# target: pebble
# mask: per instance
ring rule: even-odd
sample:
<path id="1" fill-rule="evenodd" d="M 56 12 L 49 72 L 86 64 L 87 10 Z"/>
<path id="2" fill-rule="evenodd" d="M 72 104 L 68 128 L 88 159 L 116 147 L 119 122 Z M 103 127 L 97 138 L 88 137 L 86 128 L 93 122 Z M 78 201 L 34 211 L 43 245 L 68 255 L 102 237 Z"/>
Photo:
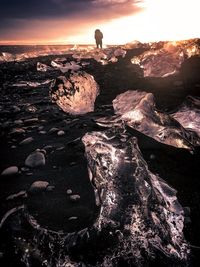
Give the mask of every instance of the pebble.
<path id="1" fill-rule="evenodd" d="M 40 131 L 44 129 L 44 126 L 39 126 L 38 129 Z"/>
<path id="2" fill-rule="evenodd" d="M 43 130 L 39 131 L 39 134 L 46 134 L 47 132 Z"/>
<path id="3" fill-rule="evenodd" d="M 72 195 L 69 197 L 72 202 L 78 202 L 76 201 L 80 200 L 80 195 L 76 194 L 77 195 Z"/>
<path id="4" fill-rule="evenodd" d="M 21 170 L 22 172 L 26 172 L 29 171 L 29 168 L 25 167 L 22 167 Z"/>
<path id="5" fill-rule="evenodd" d="M 60 151 L 65 149 L 65 146 L 61 146 L 61 147 L 56 148 L 56 151 Z"/>
<path id="6" fill-rule="evenodd" d="M 61 130 L 57 132 L 58 137 L 59 136 L 61 136 L 65 135 L 65 131 Z"/>
<path id="7" fill-rule="evenodd" d="M 13 106 L 13 112 L 16 113 L 20 112 L 22 110 L 17 106 Z"/>
<path id="8" fill-rule="evenodd" d="M 20 142 L 19 145 L 26 145 L 30 143 L 34 140 L 33 137 L 29 137 L 25 139 Z"/>
<path id="9" fill-rule="evenodd" d="M 69 196 L 70 195 L 73 193 L 71 189 L 67 189 L 66 192 Z"/>
<path id="10" fill-rule="evenodd" d="M 1 176 L 12 176 L 18 174 L 19 170 L 17 166 L 13 166 L 6 168 L 1 174 Z"/>
<path id="11" fill-rule="evenodd" d="M 16 120 L 15 119 L 14 124 L 19 125 L 23 124 L 23 121 L 19 119 L 20 120 Z"/>
<path id="12" fill-rule="evenodd" d="M 73 221 L 78 219 L 78 217 L 73 216 L 68 218 L 69 221 Z"/>
<path id="13" fill-rule="evenodd" d="M 31 167 L 32 168 L 42 166 L 44 166 L 46 162 L 45 163 L 45 158 L 44 154 L 38 151 L 34 152 L 27 157 L 25 161 L 25 166 Z"/>
<path id="14" fill-rule="evenodd" d="M 54 127 L 50 129 L 49 132 L 51 134 L 59 131 L 59 129 Z"/>
<path id="15" fill-rule="evenodd" d="M 36 181 L 32 183 L 28 191 L 30 193 L 39 193 L 45 191 L 46 191 L 46 190 L 49 185 L 50 184 L 46 181 Z"/>
<path id="16" fill-rule="evenodd" d="M 24 120 L 24 123 L 34 123 L 38 122 L 38 118 L 32 118 Z"/>
<path id="17" fill-rule="evenodd" d="M 74 166 L 78 163 L 74 162 L 70 162 L 69 164 L 70 166 Z"/>
<path id="18" fill-rule="evenodd" d="M 25 130 L 21 128 L 17 128 L 13 129 L 10 133 L 10 135 L 19 135 L 25 133 Z"/>
<path id="19" fill-rule="evenodd" d="M 54 190 L 55 188 L 55 186 L 47 186 L 46 190 L 50 192 Z"/>
<path id="20" fill-rule="evenodd" d="M 157 157 L 153 154 L 151 154 L 150 157 L 151 160 L 153 160 Z"/>

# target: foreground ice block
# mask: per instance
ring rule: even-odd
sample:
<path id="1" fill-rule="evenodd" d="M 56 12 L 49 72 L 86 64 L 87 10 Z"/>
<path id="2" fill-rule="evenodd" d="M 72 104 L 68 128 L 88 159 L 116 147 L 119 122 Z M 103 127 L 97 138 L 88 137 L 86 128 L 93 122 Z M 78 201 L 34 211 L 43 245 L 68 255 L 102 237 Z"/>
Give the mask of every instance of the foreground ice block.
<path id="1" fill-rule="evenodd" d="M 133 262 L 137 266 L 143 266 L 141 263 L 155 257 L 155 253 L 161 253 L 163 258 L 168 259 L 181 261 L 186 260 L 189 252 L 188 246 L 183 237 L 183 229 L 184 221 L 183 210 L 176 197 L 176 191 L 163 180 L 149 171 L 147 163 L 144 160 L 137 144 L 137 139 L 124 133 L 112 129 L 104 132 L 97 132 L 87 133 L 82 139 L 85 146 L 85 151 L 88 164 L 88 169 L 91 181 L 98 196 L 97 205 L 99 201 L 101 207 L 99 215 L 94 225 L 100 235 L 107 232 L 107 240 L 111 231 L 114 245 L 110 250 L 110 255 L 104 258 L 104 266 L 116 266 L 120 258 L 128 262 Z"/>
<path id="2" fill-rule="evenodd" d="M 67 76 L 60 76 L 55 79 L 52 83 L 50 87 L 50 94 L 52 101 L 56 103 L 64 112 L 76 115 L 77 114 L 83 114 L 94 111 L 94 104 L 97 97 L 99 93 L 99 87 L 95 80 L 94 80 L 93 76 L 85 72 L 81 72 L 70 74 L 66 77 Z"/>

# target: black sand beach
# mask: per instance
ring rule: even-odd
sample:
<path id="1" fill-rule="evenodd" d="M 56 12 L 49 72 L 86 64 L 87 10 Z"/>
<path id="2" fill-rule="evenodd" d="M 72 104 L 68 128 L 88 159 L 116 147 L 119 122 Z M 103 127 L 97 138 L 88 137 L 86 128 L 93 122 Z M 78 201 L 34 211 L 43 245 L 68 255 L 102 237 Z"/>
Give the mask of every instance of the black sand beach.
<path id="1" fill-rule="evenodd" d="M 112 100 L 118 95 L 128 90 L 136 90 L 150 92 L 155 96 L 157 108 L 166 113 L 170 113 L 178 108 L 188 95 L 200 97 L 200 59 L 197 55 L 186 60 L 182 65 L 179 74 L 163 78 L 149 77 L 144 78 L 142 70 L 130 61 L 132 57 L 141 54 L 145 49 L 141 48 L 128 50 L 124 58 L 119 57 L 118 62 L 102 65 L 92 59 L 83 59 L 90 64 L 84 66 L 83 70 L 92 75 L 100 88 L 100 94 L 96 99 L 94 111 L 83 115 L 70 115 L 62 111 L 56 104 L 52 103 L 49 94 L 49 84 L 43 84 L 35 87 L 21 86 L 23 87 L 12 86 L 12 84 L 22 81 L 42 82 L 48 79 L 54 79 L 60 75 L 60 70 L 53 70 L 49 72 L 37 72 L 37 61 L 49 65 L 51 61 L 59 56 L 54 55 L 28 59 L 21 62 L 5 62 L 0 64 L 0 89 L 1 95 L 0 110 L 0 173 L 9 166 L 18 166 L 19 174 L 12 176 L 0 176 L 0 218 L 2 219 L 5 213 L 14 207 L 26 204 L 31 214 L 35 216 L 40 224 L 49 229 L 56 231 L 73 232 L 92 224 L 97 212 L 95 205 L 93 189 L 89 181 L 87 170 L 87 162 L 84 156 L 84 148 L 80 138 L 87 132 L 95 131 L 104 129 L 95 123 L 95 119 L 113 114 Z M 193 154 L 186 150 L 162 144 L 134 130 L 129 129 L 130 133 L 137 137 L 140 150 L 151 171 L 158 174 L 169 184 L 178 191 L 177 196 L 179 201 L 183 207 L 188 207 L 190 220 L 185 224 L 184 231 L 185 238 L 191 245 L 191 257 L 189 266 L 199 266 L 200 232 L 199 224 L 200 218 L 200 149 L 196 148 Z M 20 259 L 20 253 L 15 255 L 12 238 L 12 226 L 16 234 L 30 235 L 28 230 L 19 229 L 11 215 L 1 229 L 0 266 L 26 266 Z M 8 196 L 22 191 L 28 191 L 32 183 L 39 180 L 49 182 L 49 191 L 44 194 L 31 194 L 26 198 L 22 192 L 21 197 L 6 200 Z M 37 149 L 44 150 L 46 161 L 44 166 L 33 168 L 24 167 L 24 163 L 28 155 Z M 70 188 L 75 195 L 81 196 L 79 201 L 73 202 L 66 193 Z M 26 144 L 19 144 L 23 139 L 32 137 L 31 142 Z M 31 266 L 40 266 L 35 258 Z M 77 217 L 77 220 L 67 220 L 72 217 Z M 58 131 L 64 131 L 59 136 Z M 23 130 L 13 130 L 18 128 Z"/>

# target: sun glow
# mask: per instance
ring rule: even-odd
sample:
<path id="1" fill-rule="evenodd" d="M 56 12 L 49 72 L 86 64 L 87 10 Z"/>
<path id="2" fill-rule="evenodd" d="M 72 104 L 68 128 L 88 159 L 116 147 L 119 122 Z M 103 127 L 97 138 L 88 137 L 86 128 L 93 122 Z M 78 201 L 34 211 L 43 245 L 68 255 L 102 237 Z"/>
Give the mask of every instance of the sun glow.
<path id="1" fill-rule="evenodd" d="M 109 23 L 102 26 L 102 29 L 105 35 L 106 43 L 125 43 L 134 40 L 138 40 L 142 42 L 165 40 L 180 40 L 200 37 L 199 16 L 200 0 L 146 0 L 143 4 L 139 4 L 144 8 L 143 11 L 133 16 L 131 16 L 114 20 Z"/>

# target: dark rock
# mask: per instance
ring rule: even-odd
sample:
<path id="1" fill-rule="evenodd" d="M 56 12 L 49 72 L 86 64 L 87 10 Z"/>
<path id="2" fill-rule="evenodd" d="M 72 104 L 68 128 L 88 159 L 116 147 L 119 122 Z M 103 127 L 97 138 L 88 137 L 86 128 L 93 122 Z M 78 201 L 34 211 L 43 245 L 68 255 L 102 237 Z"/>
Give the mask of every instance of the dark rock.
<path id="1" fill-rule="evenodd" d="M 42 166 L 46 165 L 45 164 L 45 158 L 44 154 L 38 151 L 34 152 L 27 157 L 25 161 L 25 165 L 32 168 Z"/>

